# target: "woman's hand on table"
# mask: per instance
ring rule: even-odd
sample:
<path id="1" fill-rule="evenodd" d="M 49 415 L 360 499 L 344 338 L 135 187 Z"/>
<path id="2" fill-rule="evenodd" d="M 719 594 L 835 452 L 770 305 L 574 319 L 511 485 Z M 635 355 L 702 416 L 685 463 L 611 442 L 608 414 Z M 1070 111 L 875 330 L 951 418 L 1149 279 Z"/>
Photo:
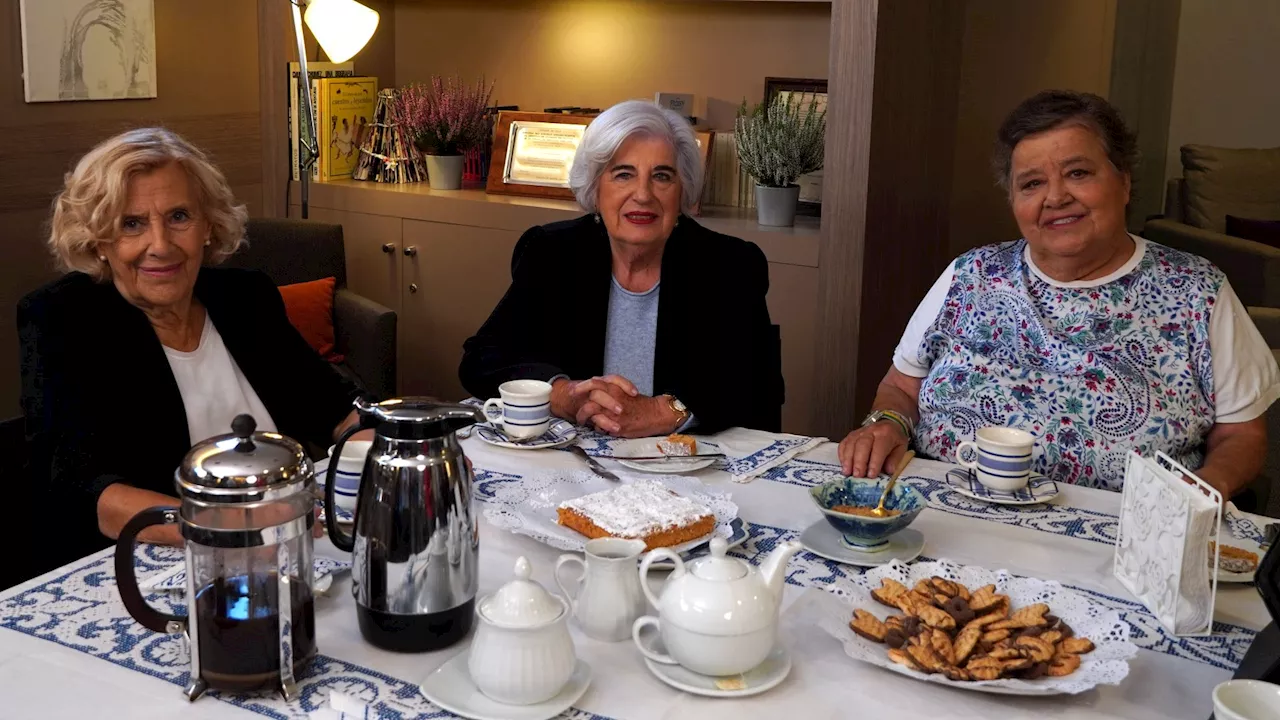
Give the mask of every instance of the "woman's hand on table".
<path id="1" fill-rule="evenodd" d="M 877 477 L 883 472 L 894 472 L 909 447 L 909 440 L 896 423 L 889 420 L 882 420 L 867 426 L 862 427 L 848 434 L 839 444 L 838 455 L 843 472 L 854 477 L 873 478 Z"/>
<path id="2" fill-rule="evenodd" d="M 682 421 L 665 399 L 642 395 L 629 380 L 616 374 L 579 382 L 560 380 L 553 385 L 552 402 L 553 414 L 572 420 L 580 425 L 592 426 L 605 433 L 619 437 L 642 437 L 672 433 Z"/>

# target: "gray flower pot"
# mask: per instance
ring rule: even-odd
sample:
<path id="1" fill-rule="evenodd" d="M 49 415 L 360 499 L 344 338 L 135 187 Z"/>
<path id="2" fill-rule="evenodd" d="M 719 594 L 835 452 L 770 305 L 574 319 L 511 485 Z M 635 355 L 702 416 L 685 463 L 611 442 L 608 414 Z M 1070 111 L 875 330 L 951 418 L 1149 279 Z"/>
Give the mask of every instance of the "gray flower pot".
<path id="1" fill-rule="evenodd" d="M 757 184 L 755 189 L 758 223 L 763 226 L 786 227 L 794 225 L 800 188 L 797 184 L 781 188 L 775 187 L 769 187 Z"/>
<path id="2" fill-rule="evenodd" d="M 429 154 L 425 156 L 430 188 L 438 190 L 457 190 L 461 188 L 464 165 L 464 155 L 433 155 Z"/>

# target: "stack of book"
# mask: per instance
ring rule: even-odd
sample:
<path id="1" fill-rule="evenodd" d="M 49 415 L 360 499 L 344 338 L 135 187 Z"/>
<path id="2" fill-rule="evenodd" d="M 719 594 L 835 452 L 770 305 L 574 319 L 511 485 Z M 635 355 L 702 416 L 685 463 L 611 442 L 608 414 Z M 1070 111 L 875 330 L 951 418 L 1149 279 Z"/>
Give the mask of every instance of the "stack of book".
<path id="1" fill-rule="evenodd" d="M 311 166 L 311 180 L 324 181 L 351 176 L 359 160 L 359 148 L 373 118 L 377 97 L 377 79 L 372 77 L 357 77 L 352 63 L 308 62 L 308 75 L 311 88 L 312 118 L 318 136 L 315 146 L 318 152 Z M 310 142 L 311 125 L 301 119 L 301 110 L 303 106 L 301 69 L 299 63 L 290 63 L 288 100 L 290 163 L 292 180 L 300 180 L 303 169 L 311 159 L 311 153 L 306 147 Z"/>

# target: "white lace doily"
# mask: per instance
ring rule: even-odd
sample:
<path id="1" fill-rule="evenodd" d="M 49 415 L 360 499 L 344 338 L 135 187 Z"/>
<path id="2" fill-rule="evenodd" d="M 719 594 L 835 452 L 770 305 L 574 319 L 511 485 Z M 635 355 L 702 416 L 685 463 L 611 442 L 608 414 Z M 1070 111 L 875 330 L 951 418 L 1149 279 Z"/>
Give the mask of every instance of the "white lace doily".
<path id="1" fill-rule="evenodd" d="M 558 470 L 535 473 L 523 478 L 519 482 L 501 485 L 485 503 L 484 512 L 486 518 L 497 527 L 528 536 L 561 550 L 581 552 L 585 547 L 586 538 L 575 531 L 557 524 L 557 506 L 565 500 L 617 487 L 617 483 L 602 478 L 584 470 Z M 645 474 L 645 479 L 656 480 L 678 494 L 708 507 L 717 520 L 713 534 L 727 539 L 733 534 L 730 524 L 738 514 L 738 508 L 726 493 L 712 491 L 697 479 L 688 477 Z M 678 553 L 706 542 L 706 537 L 671 548 Z M 631 482 L 630 477 L 623 475 L 623 482 Z"/>
<path id="2" fill-rule="evenodd" d="M 849 656 L 918 679 L 966 689 L 1003 694 L 1032 695 L 1075 694 L 1089 690 L 1100 684 L 1119 684 L 1129 673 L 1128 662 L 1139 649 L 1129 641 L 1129 628 L 1116 611 L 1107 609 L 1056 582 L 1013 576 L 1004 570 L 996 571 L 941 560 L 909 565 L 895 561 L 848 580 L 840 580 L 828 587 L 829 600 L 822 603 L 819 624 L 822 629 L 840 641 Z M 935 575 L 960 582 L 972 589 L 994 583 L 998 593 L 1007 594 L 1014 609 L 1041 602 L 1048 604 L 1051 612 L 1069 625 L 1077 636 L 1089 638 L 1096 646 L 1092 652 L 1082 655 L 1080 668 L 1066 677 L 1045 677 L 1034 680 L 1009 679 L 965 682 L 952 681 L 939 674 L 926 674 L 908 669 L 891 661 L 887 656 L 887 646 L 862 638 L 847 627 L 854 608 L 861 608 L 881 619 L 899 612 L 878 603 L 870 595 L 871 590 L 880 586 L 882 578 L 891 577 L 909 588 L 921 580 Z"/>

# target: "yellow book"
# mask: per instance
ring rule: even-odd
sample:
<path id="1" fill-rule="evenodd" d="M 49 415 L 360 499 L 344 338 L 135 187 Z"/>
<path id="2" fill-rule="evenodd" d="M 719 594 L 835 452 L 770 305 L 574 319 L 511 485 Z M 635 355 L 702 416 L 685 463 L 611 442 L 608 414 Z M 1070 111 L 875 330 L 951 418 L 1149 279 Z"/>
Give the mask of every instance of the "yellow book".
<path id="1" fill-rule="evenodd" d="M 359 161 L 361 143 L 366 134 L 372 130 L 370 124 L 373 120 L 378 94 L 377 79 L 373 77 L 352 77 L 348 78 L 323 78 L 315 80 L 320 157 L 317 178 L 321 181 L 351 177 Z"/>

